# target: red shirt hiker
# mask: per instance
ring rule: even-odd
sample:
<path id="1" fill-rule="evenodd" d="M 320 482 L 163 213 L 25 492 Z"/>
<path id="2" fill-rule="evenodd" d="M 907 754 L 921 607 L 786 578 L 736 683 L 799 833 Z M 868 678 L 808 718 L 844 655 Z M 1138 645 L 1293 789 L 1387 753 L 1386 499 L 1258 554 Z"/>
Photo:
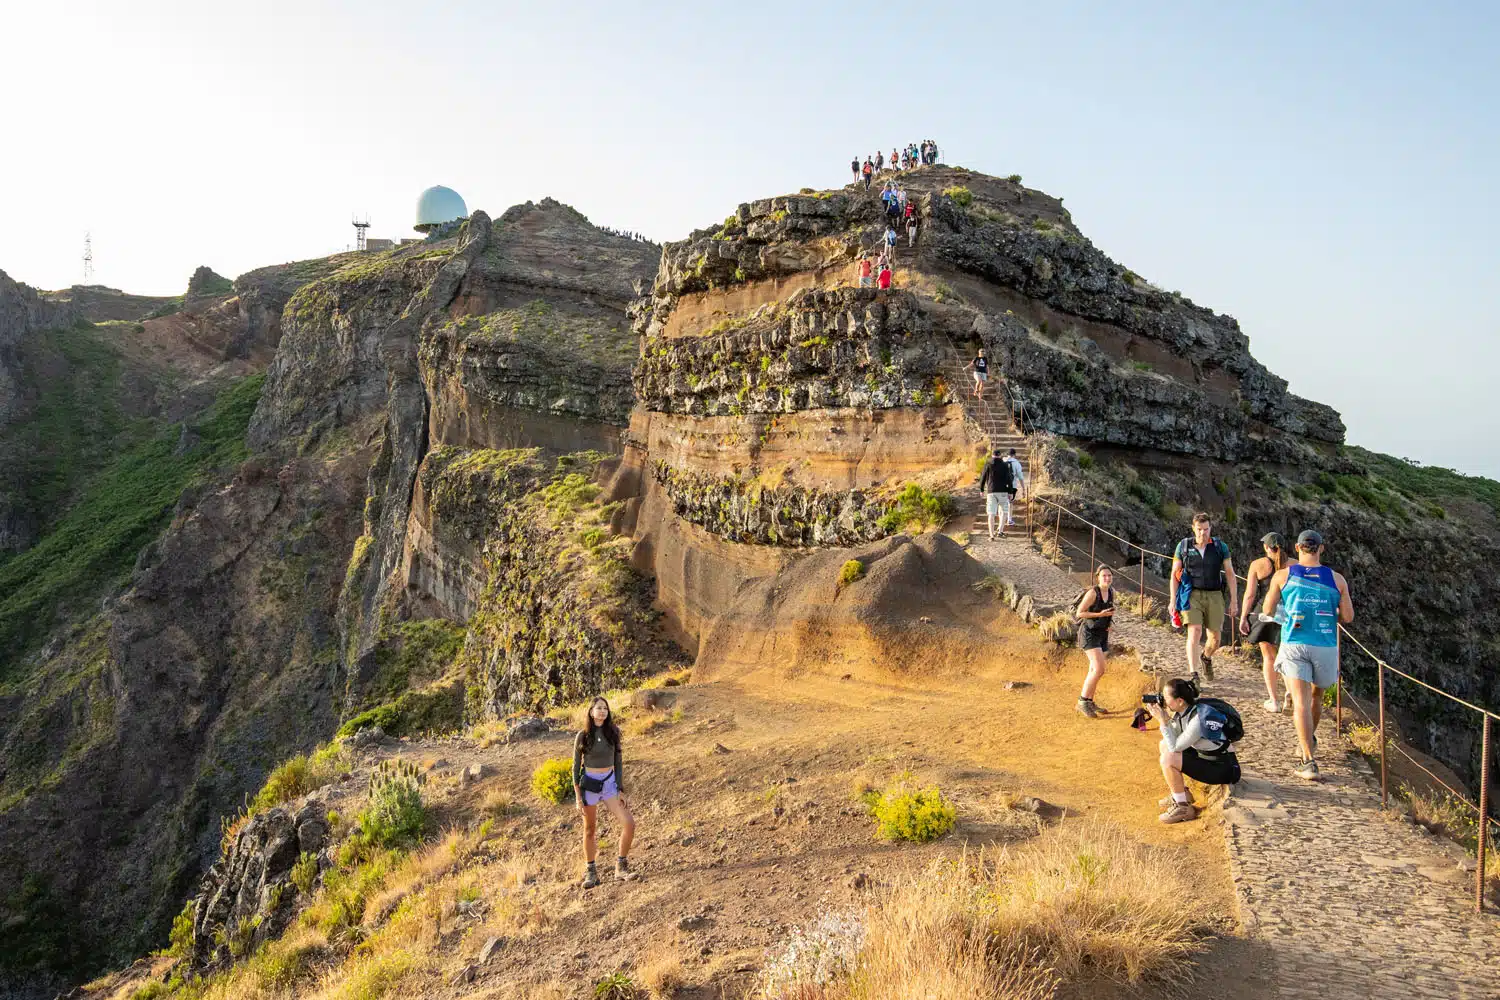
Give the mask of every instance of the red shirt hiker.
<path id="1" fill-rule="evenodd" d="M 889 267 L 884 267 L 880 270 L 878 281 L 880 289 L 889 289 L 891 285 L 892 275 L 891 271 Z"/>

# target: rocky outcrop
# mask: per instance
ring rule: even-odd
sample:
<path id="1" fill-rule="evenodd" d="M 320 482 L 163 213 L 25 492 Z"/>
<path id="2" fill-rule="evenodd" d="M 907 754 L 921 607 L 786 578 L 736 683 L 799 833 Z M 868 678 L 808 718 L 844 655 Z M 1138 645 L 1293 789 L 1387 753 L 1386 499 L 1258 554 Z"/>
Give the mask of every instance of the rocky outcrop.
<path id="1" fill-rule="evenodd" d="M 252 816 L 204 878 L 192 914 L 192 950 L 187 959 L 192 973 L 201 974 L 254 952 L 260 945 L 281 935 L 306 898 L 320 871 L 331 863 L 325 852 L 330 837 L 323 802 L 313 797 L 296 808 L 277 807 Z M 299 888 L 293 871 L 300 863 L 306 871 L 300 873 L 305 884 Z"/>
<path id="2" fill-rule="evenodd" d="M 24 340 L 42 330 L 70 325 L 82 318 L 82 314 L 69 303 L 54 302 L 43 298 L 35 289 L 15 281 L 0 270 L 0 428 L 26 414 L 27 401 L 18 379 L 21 349 Z"/>
<path id="3" fill-rule="evenodd" d="M 867 543 L 894 533 L 894 528 L 882 523 L 894 505 L 892 500 L 868 496 L 857 489 L 839 493 L 805 488 L 786 483 L 769 486 L 752 480 L 696 474 L 676 469 L 660 459 L 653 466 L 654 477 L 669 499 L 675 515 L 727 540 L 738 543 L 792 546 L 849 546 Z"/>
<path id="4" fill-rule="evenodd" d="M 941 350 L 931 336 L 931 321 L 922 313 L 914 296 L 848 288 L 827 291 L 808 289 L 745 316 L 727 320 L 698 337 L 648 338 L 635 372 L 636 398 L 649 411 L 702 415 L 794 412 L 799 410 L 844 407 L 882 408 L 939 405 L 950 401 L 949 390 L 938 377 Z"/>

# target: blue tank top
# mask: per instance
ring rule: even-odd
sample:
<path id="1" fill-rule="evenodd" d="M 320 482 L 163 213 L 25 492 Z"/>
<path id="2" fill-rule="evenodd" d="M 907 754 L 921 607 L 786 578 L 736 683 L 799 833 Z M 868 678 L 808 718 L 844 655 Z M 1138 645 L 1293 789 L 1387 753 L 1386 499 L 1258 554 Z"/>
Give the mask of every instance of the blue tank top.
<path id="1" fill-rule="evenodd" d="M 1337 645 L 1338 612 L 1341 596 L 1332 570 L 1326 566 L 1308 567 L 1293 563 L 1288 569 L 1288 578 L 1281 592 L 1281 609 L 1277 617 L 1284 617 L 1282 643 L 1326 647 Z"/>

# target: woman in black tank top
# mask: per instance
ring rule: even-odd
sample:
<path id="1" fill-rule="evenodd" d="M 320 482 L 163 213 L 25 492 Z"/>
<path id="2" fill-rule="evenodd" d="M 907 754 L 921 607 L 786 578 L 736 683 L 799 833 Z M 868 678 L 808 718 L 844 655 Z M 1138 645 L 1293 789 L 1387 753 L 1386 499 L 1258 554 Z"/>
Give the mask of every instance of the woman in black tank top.
<path id="1" fill-rule="evenodd" d="M 1095 585 L 1085 592 L 1074 615 L 1080 622 L 1077 640 L 1089 661 L 1090 668 L 1083 683 L 1077 706 L 1079 712 L 1090 718 L 1095 718 L 1099 712 L 1092 699 L 1105 668 L 1109 630 L 1115 608 L 1111 568 L 1101 564 L 1095 571 Z"/>

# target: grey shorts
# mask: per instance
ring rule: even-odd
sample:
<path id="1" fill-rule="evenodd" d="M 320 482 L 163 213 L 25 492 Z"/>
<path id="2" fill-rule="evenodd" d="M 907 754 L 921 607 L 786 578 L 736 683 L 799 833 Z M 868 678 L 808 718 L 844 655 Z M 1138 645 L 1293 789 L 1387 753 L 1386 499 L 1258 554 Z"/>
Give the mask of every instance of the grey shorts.
<path id="1" fill-rule="evenodd" d="M 1276 670 L 1285 677 L 1310 682 L 1317 688 L 1327 690 L 1337 683 L 1339 675 L 1339 651 L 1337 646 L 1317 646 L 1293 643 L 1283 643 L 1279 648 L 1275 664 Z"/>

